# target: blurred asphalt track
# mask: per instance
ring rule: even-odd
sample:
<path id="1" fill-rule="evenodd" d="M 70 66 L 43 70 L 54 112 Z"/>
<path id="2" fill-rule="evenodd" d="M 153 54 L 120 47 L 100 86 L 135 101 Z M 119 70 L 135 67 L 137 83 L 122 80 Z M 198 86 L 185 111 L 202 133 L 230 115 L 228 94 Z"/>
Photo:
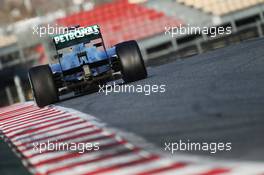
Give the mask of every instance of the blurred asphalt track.
<path id="1" fill-rule="evenodd" d="M 164 142 L 177 142 L 181 139 L 185 141 L 189 139 L 192 142 L 232 142 L 232 152 L 222 152 L 211 155 L 206 152 L 187 152 L 185 153 L 209 156 L 224 159 L 264 161 L 264 138 L 263 140 L 264 126 L 264 39 L 258 39 L 249 41 L 186 59 L 179 60 L 168 64 L 152 68 L 149 68 L 149 78 L 131 84 L 139 84 L 143 85 L 148 84 L 166 84 L 166 92 L 146 96 L 142 94 L 116 93 L 112 93 L 107 96 L 102 93 L 96 93 L 71 99 L 57 104 L 63 106 L 76 109 L 95 116 L 111 126 L 139 135 L 157 146 L 162 150 L 164 149 Z M 27 172 L 8 146 L 1 141 L 0 144 L 0 174 L 27 174 Z"/>
<path id="2" fill-rule="evenodd" d="M 16 157 L 16 156 L 8 146 L 7 144 L 3 142 L 4 141 L 0 139 L 0 174 L 3 175 L 26 175 L 30 174 L 22 164 L 20 159 Z"/>
<path id="3" fill-rule="evenodd" d="M 185 141 L 189 139 L 192 142 L 232 142 L 232 152 L 221 152 L 211 155 L 206 152 L 200 152 L 188 153 L 209 156 L 216 158 L 227 159 L 264 161 L 264 138 L 263 140 L 264 126 L 264 39 L 258 39 L 249 41 L 186 59 L 149 69 L 149 78 L 132 84 L 166 84 L 167 88 L 166 93 L 147 96 L 142 94 L 116 93 L 112 93 L 107 96 L 102 93 L 97 93 L 76 98 L 59 103 L 59 105 L 76 109 L 95 116 L 110 125 L 123 130 L 134 133 L 157 145 L 162 151 L 164 148 L 164 142 L 177 142 L 181 139 Z"/>

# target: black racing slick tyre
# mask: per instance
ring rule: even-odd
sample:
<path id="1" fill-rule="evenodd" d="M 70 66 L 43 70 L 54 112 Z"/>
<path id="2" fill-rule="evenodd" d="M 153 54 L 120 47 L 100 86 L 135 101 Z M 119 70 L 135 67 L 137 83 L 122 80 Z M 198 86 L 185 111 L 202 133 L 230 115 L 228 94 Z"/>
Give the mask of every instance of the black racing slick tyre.
<path id="1" fill-rule="evenodd" d="M 37 106 L 42 107 L 55 103 L 59 100 L 58 95 L 58 91 L 55 85 L 52 72 L 49 66 L 50 65 L 40 65 L 42 66 L 37 66 L 30 69 L 28 74 L 30 83 L 31 85 L 34 98 L 37 105 Z"/>
<path id="2" fill-rule="evenodd" d="M 147 71 L 138 45 L 136 41 L 127 41 L 116 45 L 116 52 L 118 57 L 120 61 L 121 72 L 123 77 L 123 80 L 126 82 L 131 82 L 143 79 L 147 77 Z"/>

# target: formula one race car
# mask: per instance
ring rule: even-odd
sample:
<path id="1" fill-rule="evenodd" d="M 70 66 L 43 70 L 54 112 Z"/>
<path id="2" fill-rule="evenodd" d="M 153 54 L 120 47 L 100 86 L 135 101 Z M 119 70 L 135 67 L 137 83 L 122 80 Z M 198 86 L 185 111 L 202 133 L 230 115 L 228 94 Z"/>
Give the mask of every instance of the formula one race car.
<path id="1" fill-rule="evenodd" d="M 147 73 L 140 50 L 136 41 L 127 41 L 116 45 L 110 48 L 106 49 L 100 29 L 98 25 L 86 27 L 78 27 L 70 28 L 66 33 L 52 37 L 54 42 L 57 54 L 55 56 L 56 63 L 47 65 L 42 65 L 31 68 L 28 74 L 34 98 L 37 105 L 41 107 L 58 102 L 61 95 L 71 92 L 78 94 L 94 89 L 111 81 L 122 78 L 125 83 L 136 81 L 147 77 Z"/>

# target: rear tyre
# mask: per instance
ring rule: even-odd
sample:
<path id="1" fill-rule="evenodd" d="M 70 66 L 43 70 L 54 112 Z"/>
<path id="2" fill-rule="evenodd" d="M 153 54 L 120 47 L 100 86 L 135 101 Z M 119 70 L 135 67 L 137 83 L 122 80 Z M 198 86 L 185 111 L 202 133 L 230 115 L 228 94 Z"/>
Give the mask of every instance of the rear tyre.
<path id="1" fill-rule="evenodd" d="M 147 77 L 147 73 L 143 58 L 142 57 L 139 47 L 136 41 L 127 41 L 116 45 L 116 52 L 118 57 L 120 61 L 121 72 L 123 77 L 123 80 L 126 82 L 131 82 L 143 79 Z"/>
<path id="2" fill-rule="evenodd" d="M 28 74 L 30 83 L 32 88 L 33 95 L 36 103 L 39 107 L 43 107 L 47 105 L 49 105 L 55 103 L 59 100 L 58 95 L 58 91 L 55 85 L 52 72 L 49 66 L 50 65 L 43 65 L 35 67 L 34 67 L 30 69 Z"/>

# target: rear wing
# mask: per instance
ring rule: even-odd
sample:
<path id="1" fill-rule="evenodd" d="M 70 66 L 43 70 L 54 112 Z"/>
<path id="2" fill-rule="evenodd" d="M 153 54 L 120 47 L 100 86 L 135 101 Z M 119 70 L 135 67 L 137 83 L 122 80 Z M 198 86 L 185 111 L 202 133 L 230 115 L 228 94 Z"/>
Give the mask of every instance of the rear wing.
<path id="1" fill-rule="evenodd" d="M 97 25 L 92 25 L 94 26 L 84 27 L 74 28 L 74 29 L 69 31 L 68 33 L 55 36 L 54 38 L 53 36 L 53 41 L 55 45 L 56 50 L 58 50 L 72 46 L 77 44 L 84 43 L 88 43 L 92 40 L 98 39 L 103 37 L 102 36 L 100 31 L 100 27 Z"/>

